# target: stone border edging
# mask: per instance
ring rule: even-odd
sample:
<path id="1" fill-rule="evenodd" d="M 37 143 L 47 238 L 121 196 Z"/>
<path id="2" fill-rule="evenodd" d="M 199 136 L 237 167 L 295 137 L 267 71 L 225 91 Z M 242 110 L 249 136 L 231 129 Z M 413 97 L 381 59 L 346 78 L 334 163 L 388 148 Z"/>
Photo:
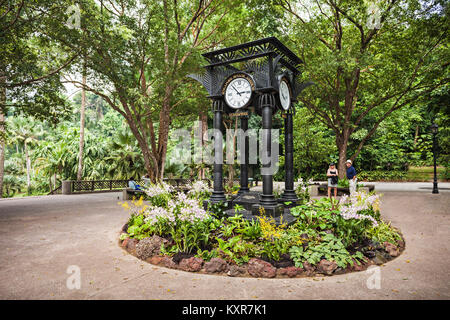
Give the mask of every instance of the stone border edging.
<path id="1" fill-rule="evenodd" d="M 118 241 L 119 246 L 130 254 L 138 258 L 151 264 L 181 271 L 236 277 L 273 278 L 294 278 L 314 277 L 318 275 L 324 275 L 329 276 L 361 271 L 365 271 L 370 265 L 381 265 L 398 257 L 405 250 L 405 243 L 404 238 L 400 231 L 396 229 L 399 233 L 402 239 L 395 245 L 385 242 L 384 254 L 377 250 L 378 255 L 371 259 L 365 262 L 360 265 L 356 263 L 343 269 L 334 262 L 323 259 L 315 266 L 314 266 L 305 261 L 304 268 L 300 268 L 293 266 L 278 268 L 274 266 L 270 263 L 261 259 L 253 258 L 247 263 L 242 265 L 231 264 L 220 258 L 213 258 L 208 262 L 196 257 L 183 258 L 178 263 L 170 256 L 164 255 L 160 255 L 159 249 L 162 243 L 167 240 L 156 235 L 150 238 L 146 238 L 141 241 L 146 241 L 146 244 L 138 247 L 140 240 L 129 238 Z M 125 224 L 121 230 L 121 234 L 126 233 L 127 224 Z"/>

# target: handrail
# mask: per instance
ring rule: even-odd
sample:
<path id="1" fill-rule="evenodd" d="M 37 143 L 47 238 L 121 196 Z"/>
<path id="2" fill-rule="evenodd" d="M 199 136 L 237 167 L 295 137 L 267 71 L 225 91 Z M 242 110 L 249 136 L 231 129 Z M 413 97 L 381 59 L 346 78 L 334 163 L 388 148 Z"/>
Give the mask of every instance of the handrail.
<path id="1" fill-rule="evenodd" d="M 48 195 L 59 194 L 63 193 L 62 192 L 62 185 L 59 185 L 58 187 L 52 190 L 48 193 Z"/>

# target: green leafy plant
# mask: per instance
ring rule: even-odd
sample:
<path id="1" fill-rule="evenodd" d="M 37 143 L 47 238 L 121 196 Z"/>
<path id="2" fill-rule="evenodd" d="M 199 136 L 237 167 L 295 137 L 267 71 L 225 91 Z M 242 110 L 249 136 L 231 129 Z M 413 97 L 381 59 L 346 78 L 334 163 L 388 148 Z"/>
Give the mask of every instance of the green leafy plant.
<path id="1" fill-rule="evenodd" d="M 310 195 L 309 191 L 308 186 L 311 182 L 305 182 L 301 176 L 297 182 L 297 186 L 295 190 L 297 196 L 300 202 L 305 203 L 309 201 L 310 199 Z"/>
<path id="2" fill-rule="evenodd" d="M 219 201 L 221 202 L 214 203 L 208 202 L 208 210 L 211 214 L 213 216 L 218 219 L 221 219 L 227 217 L 226 210 L 227 206 L 226 202 Z"/>
<path id="3" fill-rule="evenodd" d="M 365 235 L 370 239 L 375 242 L 381 243 L 388 242 L 394 244 L 395 244 L 402 239 L 400 235 L 390 224 L 390 222 L 388 223 L 384 223 L 386 222 L 382 221 L 377 225 L 379 226 L 374 226 L 366 229 L 365 231 Z"/>
<path id="4" fill-rule="evenodd" d="M 303 268 L 303 263 L 306 261 L 315 266 L 323 257 L 329 261 L 335 261 L 339 267 L 344 268 L 349 264 L 353 263 L 353 257 L 357 261 L 365 258 L 364 257 L 361 252 L 357 252 L 356 254 L 352 255 L 347 251 L 344 245 L 337 237 L 332 234 L 324 233 L 320 233 L 321 237 L 321 243 L 313 245 L 309 244 L 305 250 L 302 246 L 293 246 L 289 251 L 291 258 L 293 259 L 296 266 Z"/>
<path id="5" fill-rule="evenodd" d="M 199 258 L 201 258 L 205 261 L 209 261 L 213 258 L 219 257 L 219 253 L 217 249 L 214 249 L 210 251 L 208 250 L 204 250 L 198 249 L 197 253 L 195 256 Z"/>
<path id="6" fill-rule="evenodd" d="M 237 214 L 245 210 L 246 209 L 242 206 L 238 204 L 235 204 L 234 207 L 234 212 Z"/>
<path id="7" fill-rule="evenodd" d="M 249 240 L 256 240 L 260 238 L 262 234 L 261 227 L 258 221 L 254 220 L 249 221 L 245 219 L 242 225 L 242 226 L 237 227 L 236 230 L 237 233 L 242 234 L 243 238 Z"/>
<path id="8" fill-rule="evenodd" d="M 217 238 L 218 244 L 218 249 L 219 255 L 223 257 L 228 260 L 232 260 L 238 264 L 249 262 L 250 256 L 255 256 L 257 248 L 253 243 L 244 241 L 240 235 L 231 238 L 226 241 L 220 238 Z"/>
<path id="9" fill-rule="evenodd" d="M 332 229 L 333 227 L 334 216 L 338 214 L 338 211 L 332 209 L 332 204 L 329 199 L 323 197 L 321 200 L 315 201 L 310 205 L 302 205 L 291 209 L 291 214 L 308 225 L 310 229 L 323 230 Z"/>

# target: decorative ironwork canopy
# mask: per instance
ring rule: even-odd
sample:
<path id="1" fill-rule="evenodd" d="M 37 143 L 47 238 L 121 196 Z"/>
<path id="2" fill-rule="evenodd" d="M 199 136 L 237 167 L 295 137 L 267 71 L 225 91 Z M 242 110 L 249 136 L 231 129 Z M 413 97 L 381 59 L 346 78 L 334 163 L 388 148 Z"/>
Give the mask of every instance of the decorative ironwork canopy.
<path id="1" fill-rule="evenodd" d="M 298 57 L 275 37 L 269 37 L 201 54 L 210 63 L 204 66 L 206 72 L 202 74 L 193 74 L 189 76 L 202 84 L 208 92 L 210 98 L 216 99 L 223 97 L 222 88 L 225 80 L 234 74 L 240 72 L 244 72 L 250 75 L 253 79 L 256 86 L 255 90 L 257 93 L 270 92 L 276 93 L 278 90 L 279 78 L 283 76 L 289 79 L 290 85 L 292 89 L 292 100 L 294 101 L 303 89 L 310 84 L 300 83 L 298 77 L 300 74 L 300 67 L 303 61 Z M 238 68 L 232 65 L 241 63 Z"/>
<path id="2" fill-rule="evenodd" d="M 210 63 L 210 64 L 204 67 L 212 67 L 231 64 L 232 63 L 268 56 L 274 57 L 279 55 L 279 62 L 294 73 L 299 73 L 299 66 L 304 62 L 298 57 L 275 37 L 266 38 L 226 48 L 202 54 Z"/>

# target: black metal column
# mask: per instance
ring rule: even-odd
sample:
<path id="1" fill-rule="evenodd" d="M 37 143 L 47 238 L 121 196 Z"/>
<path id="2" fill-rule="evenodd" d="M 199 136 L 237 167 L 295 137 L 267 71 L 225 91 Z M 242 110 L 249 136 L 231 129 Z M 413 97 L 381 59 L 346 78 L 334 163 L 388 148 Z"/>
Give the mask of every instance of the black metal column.
<path id="1" fill-rule="evenodd" d="M 214 100 L 212 105 L 214 116 L 213 122 L 214 132 L 214 171 L 213 192 L 210 199 L 211 203 L 216 203 L 222 201 L 226 201 L 223 186 L 223 142 L 221 129 L 223 108 L 223 100 Z"/>
<path id="2" fill-rule="evenodd" d="M 298 200 L 294 188 L 294 183 L 293 160 L 293 115 L 291 111 L 288 111 L 285 116 L 285 189 L 282 197 L 283 201 L 290 201 L 294 202 Z"/>
<path id="3" fill-rule="evenodd" d="M 433 151 L 434 169 L 433 187 L 432 192 L 433 194 L 437 194 L 439 193 L 438 188 L 437 176 L 437 172 L 436 153 L 437 152 L 436 145 L 436 134 L 437 133 L 433 132 Z"/>
<path id="4" fill-rule="evenodd" d="M 265 141 L 265 145 L 261 145 L 261 148 L 264 148 L 266 156 L 270 160 L 263 164 L 262 167 L 262 173 L 263 191 L 260 200 L 260 204 L 265 207 L 266 206 L 273 206 L 277 204 L 277 202 L 273 194 L 273 174 L 270 173 L 270 168 L 272 164 L 271 156 L 271 143 L 272 115 L 272 110 L 275 106 L 275 100 L 272 94 L 265 93 L 260 96 L 259 104 L 262 109 L 262 118 L 263 140 Z"/>
<path id="5" fill-rule="evenodd" d="M 249 151 L 249 140 L 248 135 L 245 135 L 244 142 L 240 144 L 241 148 L 240 152 L 243 157 L 241 155 L 240 174 L 240 189 L 238 193 L 239 194 L 245 193 L 249 192 L 248 183 L 248 173 Z M 240 120 L 241 124 L 241 128 L 244 134 L 246 134 L 248 129 L 248 116 L 242 116 Z"/>

